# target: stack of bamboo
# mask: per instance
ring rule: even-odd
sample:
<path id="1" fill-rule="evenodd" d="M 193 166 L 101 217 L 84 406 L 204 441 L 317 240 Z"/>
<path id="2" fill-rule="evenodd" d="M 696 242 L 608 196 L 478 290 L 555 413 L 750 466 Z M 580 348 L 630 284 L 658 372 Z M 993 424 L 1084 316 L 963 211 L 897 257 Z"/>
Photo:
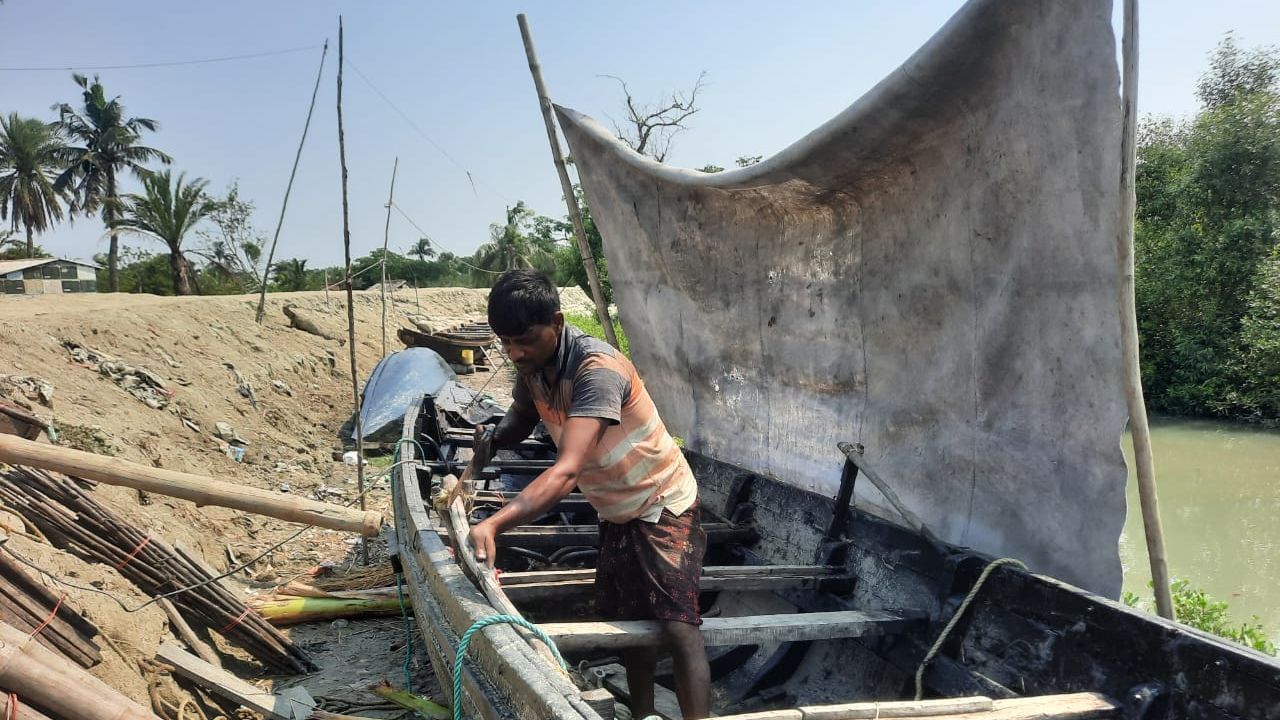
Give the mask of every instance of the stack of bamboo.
<path id="1" fill-rule="evenodd" d="M 65 602 L 65 598 L 54 594 L 46 587 L 33 579 L 8 554 L 0 553 L 0 619 L 19 630 L 33 636 L 43 645 L 86 669 L 101 661 L 100 649 L 91 639 L 100 633 L 97 628 Z"/>
<path id="2" fill-rule="evenodd" d="M 276 673 L 303 673 L 315 668 L 310 659 L 295 645 L 218 582 L 210 582 L 214 576 L 198 559 L 174 550 L 153 534 L 144 534 L 98 502 L 70 477 L 23 466 L 15 466 L 0 474 L 0 499 L 37 526 L 53 543 L 87 560 L 111 565 L 145 593 L 154 597 L 185 588 L 193 588 L 171 597 L 174 604 L 188 621 L 210 629 L 235 642 Z"/>

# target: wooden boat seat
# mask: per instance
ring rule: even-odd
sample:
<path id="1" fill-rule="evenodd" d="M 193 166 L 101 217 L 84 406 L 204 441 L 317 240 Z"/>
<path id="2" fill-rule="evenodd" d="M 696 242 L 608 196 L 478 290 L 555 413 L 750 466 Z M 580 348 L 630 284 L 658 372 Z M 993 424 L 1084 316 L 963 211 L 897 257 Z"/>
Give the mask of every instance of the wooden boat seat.
<path id="1" fill-rule="evenodd" d="M 1096 693 L 1072 693 L 993 700 L 983 697 L 942 699 L 919 701 L 862 702 L 781 709 L 718 717 L 718 720 L 865 720 L 897 718 L 911 718 L 915 720 L 1090 720 L 1121 717 L 1121 706 L 1106 696 Z"/>
<path id="2" fill-rule="evenodd" d="M 912 611 L 867 610 L 769 615 L 703 619 L 702 631 L 707 645 L 718 646 L 757 644 L 765 642 L 803 641 L 872 636 L 896 633 L 925 618 L 926 614 Z M 562 652 L 656 646 L 660 644 L 660 623 L 653 621 L 618 621 L 614 622 L 576 622 L 540 624 L 540 628 L 550 636 Z"/>
<path id="3" fill-rule="evenodd" d="M 569 546 L 599 546 L 598 525 L 591 525 L 521 526 L 498 535 L 497 541 L 498 547 L 555 548 Z M 704 523 L 703 527 L 707 534 L 709 543 L 749 542 L 756 536 L 751 528 L 738 527 L 728 523 Z M 448 543 L 448 533 L 443 527 L 436 529 L 442 541 Z"/>
<path id="4" fill-rule="evenodd" d="M 814 588 L 820 580 L 844 578 L 831 566 L 708 566 L 703 568 L 700 588 L 704 591 L 754 591 Z M 504 573 L 500 578 L 503 590 L 514 601 L 542 600 L 567 597 L 590 591 L 594 583 L 595 569 L 540 571 Z"/>

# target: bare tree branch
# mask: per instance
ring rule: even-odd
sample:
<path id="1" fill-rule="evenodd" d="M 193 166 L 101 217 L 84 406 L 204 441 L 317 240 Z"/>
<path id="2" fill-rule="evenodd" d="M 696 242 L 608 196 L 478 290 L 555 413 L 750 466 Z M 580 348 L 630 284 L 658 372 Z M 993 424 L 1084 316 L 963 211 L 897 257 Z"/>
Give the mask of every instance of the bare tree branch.
<path id="1" fill-rule="evenodd" d="M 700 110 L 697 104 L 698 93 L 705 87 L 707 74 L 703 70 L 688 93 L 677 91 L 660 103 L 653 105 L 638 104 L 625 81 L 621 78 L 611 75 L 599 75 L 618 82 L 623 92 L 626 112 L 625 129 L 616 121 L 610 118 L 618 138 L 636 152 L 648 155 L 659 162 L 663 162 L 669 153 L 674 136 L 687 128 L 686 121 Z"/>

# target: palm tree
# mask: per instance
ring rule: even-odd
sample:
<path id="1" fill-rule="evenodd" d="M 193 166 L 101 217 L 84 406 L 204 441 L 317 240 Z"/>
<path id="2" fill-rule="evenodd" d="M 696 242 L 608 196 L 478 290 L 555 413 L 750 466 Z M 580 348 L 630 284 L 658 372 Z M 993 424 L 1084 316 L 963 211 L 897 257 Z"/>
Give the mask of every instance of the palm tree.
<path id="1" fill-rule="evenodd" d="M 121 216 L 111 227 L 112 231 L 122 230 L 150 237 L 164 243 L 170 251 L 170 264 L 175 292 L 179 295 L 191 295 L 191 265 L 182 252 L 181 245 L 188 232 L 201 220 L 216 209 L 217 203 L 209 198 L 204 191 L 207 181 L 197 178 L 186 184 L 184 173 L 174 179 L 169 170 L 143 175 L 143 194 L 128 194 L 121 205 Z"/>
<path id="2" fill-rule="evenodd" d="M 274 263 L 271 269 L 272 273 L 272 278 L 276 284 L 279 291 L 289 292 L 305 290 L 307 285 L 306 271 L 307 259 L 290 259 Z"/>
<path id="3" fill-rule="evenodd" d="M 44 232 L 64 216 L 61 202 L 66 197 L 54 187 L 58 155 L 63 146 L 51 126 L 33 118 L 22 118 L 16 113 L 11 113 L 7 119 L 0 117 L 0 219 L 10 219 L 15 232 L 21 224 L 26 230 L 26 257 L 34 257 L 35 247 L 33 236 L 34 232 Z"/>
<path id="4" fill-rule="evenodd" d="M 505 225 L 494 224 L 490 226 L 491 241 L 478 248 L 474 256 L 476 265 L 483 271 L 500 272 L 512 269 L 533 267 L 545 263 L 548 258 L 547 252 L 531 240 L 522 230 L 534 212 L 521 201 L 508 209 Z"/>
<path id="5" fill-rule="evenodd" d="M 411 248 L 408 254 L 416 256 L 421 261 L 425 261 L 436 257 L 437 253 L 432 245 L 432 241 L 427 237 L 421 237 Z"/>
<path id="6" fill-rule="evenodd" d="M 101 210 L 104 223 L 111 233 L 108 261 L 108 285 L 111 292 L 118 292 L 118 235 L 116 228 L 120 210 L 118 174 L 125 169 L 131 170 L 140 179 L 150 173 L 143 165 L 153 159 L 167 165 L 172 159 L 160 150 L 138 144 L 143 131 L 155 131 L 159 125 L 152 119 L 138 117 L 125 119 L 125 109 L 118 97 L 108 100 L 96 75 L 91 84 L 86 77 L 77 73 L 72 78 L 82 90 L 83 107 L 79 113 L 67 103 L 53 106 L 59 113 L 59 125 L 66 137 L 76 145 L 65 148 L 60 154 L 67 167 L 54 183 L 57 190 L 71 189 L 77 199 L 77 210 L 90 215 Z"/>

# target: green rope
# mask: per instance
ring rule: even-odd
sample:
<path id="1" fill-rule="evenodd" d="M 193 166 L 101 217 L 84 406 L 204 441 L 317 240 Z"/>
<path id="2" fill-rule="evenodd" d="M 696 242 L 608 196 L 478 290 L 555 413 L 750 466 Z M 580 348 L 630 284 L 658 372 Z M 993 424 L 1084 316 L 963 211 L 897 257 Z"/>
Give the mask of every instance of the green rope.
<path id="1" fill-rule="evenodd" d="M 513 624 L 530 631 L 548 647 L 561 668 L 567 672 L 568 666 L 550 637 L 536 625 L 519 616 L 504 614 L 499 614 L 480 619 L 473 623 L 463 635 L 456 650 L 453 672 L 452 699 L 452 711 L 454 720 L 462 720 L 462 674 L 466 651 L 474 634 L 485 627 L 497 624 Z"/>
<path id="2" fill-rule="evenodd" d="M 413 693 L 411 662 L 414 653 L 413 634 L 403 593 L 403 573 L 396 573 L 397 594 L 404 625 L 406 651 L 402 669 L 405 681 L 405 688 L 408 692 Z M 425 455 L 422 446 L 416 439 L 408 438 L 401 438 L 396 441 L 393 450 L 393 461 L 392 468 L 389 472 L 389 477 L 393 498 L 395 493 L 396 474 L 395 470 L 399 465 L 401 444 L 406 443 L 411 443 L 416 446 L 420 457 Z"/>
<path id="3" fill-rule="evenodd" d="M 1009 565 L 1017 567 L 1025 571 L 1027 567 L 1019 560 L 1012 558 L 1002 558 L 993 561 L 986 566 L 971 589 L 929 650 L 916 671 L 915 680 L 915 701 L 921 701 L 923 692 L 923 675 L 926 667 L 934 658 L 951 632 L 977 595 L 979 591 L 993 571 L 1004 565 Z"/>
<path id="4" fill-rule="evenodd" d="M 413 634 L 403 593 L 403 573 L 396 573 L 397 594 L 403 619 L 406 644 L 406 650 L 403 665 L 403 672 L 405 680 L 405 689 L 412 694 L 413 690 L 411 671 L 411 660 L 413 656 Z"/>

